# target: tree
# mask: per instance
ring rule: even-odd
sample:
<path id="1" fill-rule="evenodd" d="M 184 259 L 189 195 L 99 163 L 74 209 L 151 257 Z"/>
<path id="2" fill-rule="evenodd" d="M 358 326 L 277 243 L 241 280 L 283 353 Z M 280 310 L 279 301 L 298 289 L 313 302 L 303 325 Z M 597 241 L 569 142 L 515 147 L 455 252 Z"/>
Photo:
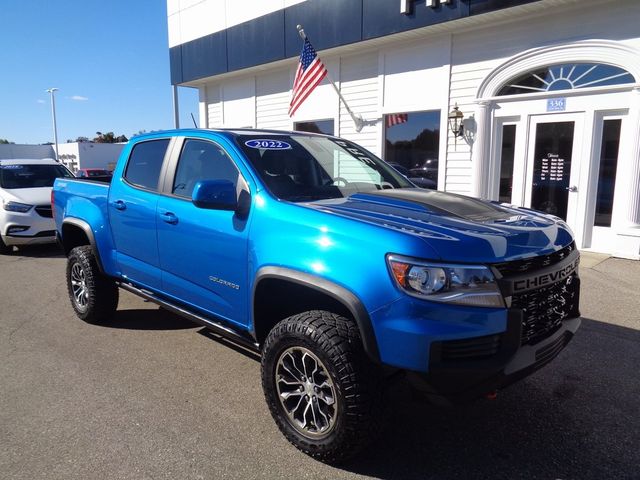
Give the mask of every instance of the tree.
<path id="1" fill-rule="evenodd" d="M 103 132 L 96 132 L 96 136 L 93 140 L 93 142 L 100 143 L 114 143 L 127 142 L 128 140 L 126 136 L 122 135 L 116 137 L 113 132 L 101 133 Z"/>
<path id="2" fill-rule="evenodd" d="M 145 129 L 141 129 L 143 130 L 140 130 L 136 133 L 133 134 L 132 137 L 138 136 L 143 134 L 146 133 L 147 133 Z"/>
<path id="3" fill-rule="evenodd" d="M 0 144 L 13 144 L 16 142 L 11 142 L 6 139 L 0 139 Z"/>

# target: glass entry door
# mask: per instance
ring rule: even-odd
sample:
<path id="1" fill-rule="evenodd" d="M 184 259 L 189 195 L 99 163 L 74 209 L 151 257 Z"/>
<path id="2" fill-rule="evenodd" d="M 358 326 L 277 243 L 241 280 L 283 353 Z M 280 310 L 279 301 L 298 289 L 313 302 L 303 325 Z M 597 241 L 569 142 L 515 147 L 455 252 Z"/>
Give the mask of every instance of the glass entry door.
<path id="1" fill-rule="evenodd" d="M 585 231 L 585 237 L 584 246 L 603 252 L 614 252 L 612 246 L 616 245 L 616 225 L 620 225 L 623 220 L 624 208 L 624 197 L 616 196 L 616 184 L 620 182 L 618 171 L 618 163 L 621 149 L 624 145 L 622 138 L 622 134 L 626 120 L 626 112 L 606 112 L 596 114 L 594 133 L 594 152 L 592 164 L 592 177 L 590 181 L 591 194 L 588 199 L 587 212 L 587 227 Z"/>
<path id="2" fill-rule="evenodd" d="M 578 186 L 580 150 L 583 131 L 583 114 L 532 115 L 529 127 L 527 187 L 525 191 L 525 204 L 533 209 L 554 215 L 563 219 L 575 230 Z"/>

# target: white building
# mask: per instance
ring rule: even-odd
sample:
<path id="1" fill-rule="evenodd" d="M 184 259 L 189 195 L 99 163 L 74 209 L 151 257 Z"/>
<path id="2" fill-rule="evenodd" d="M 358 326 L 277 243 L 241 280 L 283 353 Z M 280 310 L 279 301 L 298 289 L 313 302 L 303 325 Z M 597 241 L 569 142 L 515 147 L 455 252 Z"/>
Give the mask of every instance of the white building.
<path id="1" fill-rule="evenodd" d="M 55 158 L 55 153 L 51 145 L 36 145 L 14 144 L 0 144 L 0 159 L 34 159 Z"/>
<path id="2" fill-rule="evenodd" d="M 278 129 L 316 129 L 351 139 L 390 161 L 423 170 L 435 180 L 439 189 L 550 211 L 564 218 L 575 232 L 579 248 L 640 259 L 640 2 L 633 0 L 342 0 L 262 0 L 240 2 L 229 0 L 167 0 L 172 84 L 199 88 L 201 127 L 248 127 Z M 359 132 L 326 79 L 291 118 L 286 114 L 302 42 L 295 27 L 301 24 L 353 110 L 369 122 Z M 455 138 L 447 124 L 447 116 L 457 103 L 464 116 L 464 135 Z M 390 126 L 390 114 L 407 114 L 405 122 Z"/>
<path id="3" fill-rule="evenodd" d="M 69 142 L 71 143 L 58 144 L 59 161 L 63 163 L 74 173 L 83 168 L 98 168 L 102 169 L 113 170 L 125 143 L 115 143 Z"/>

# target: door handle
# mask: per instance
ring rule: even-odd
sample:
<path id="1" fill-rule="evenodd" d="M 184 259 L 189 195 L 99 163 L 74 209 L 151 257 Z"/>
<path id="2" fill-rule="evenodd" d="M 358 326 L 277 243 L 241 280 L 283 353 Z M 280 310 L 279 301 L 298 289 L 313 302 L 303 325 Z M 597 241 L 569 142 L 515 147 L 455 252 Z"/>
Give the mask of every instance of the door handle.
<path id="1" fill-rule="evenodd" d="M 566 187 L 566 191 L 567 190 L 570 192 L 577 192 L 578 190 L 577 186 L 569 186 L 571 187 Z"/>
<path id="2" fill-rule="evenodd" d="M 120 200 L 119 200 L 112 202 L 112 204 L 117 210 L 124 210 L 126 209 L 126 205 L 124 201 Z"/>
<path id="3" fill-rule="evenodd" d="M 171 212 L 163 212 L 165 213 L 161 213 L 162 219 L 167 223 L 172 224 L 174 225 L 178 223 L 178 217 L 174 214 Z"/>

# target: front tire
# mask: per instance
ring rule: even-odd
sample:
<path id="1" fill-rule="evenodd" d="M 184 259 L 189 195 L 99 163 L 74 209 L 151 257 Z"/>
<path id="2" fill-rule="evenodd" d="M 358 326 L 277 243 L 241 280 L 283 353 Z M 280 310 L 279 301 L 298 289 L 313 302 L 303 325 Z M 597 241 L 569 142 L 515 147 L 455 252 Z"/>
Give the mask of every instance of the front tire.
<path id="1" fill-rule="evenodd" d="M 119 290 L 114 280 L 104 275 L 100 272 L 96 258 L 90 245 L 73 248 L 68 256 L 67 267 L 67 283 L 69 296 L 73 309 L 79 318 L 90 323 L 98 323 L 112 317 L 117 308 L 119 297 Z"/>
<path id="2" fill-rule="evenodd" d="M 375 438 L 380 429 L 382 398 L 378 368 L 368 360 L 364 350 L 357 325 L 351 320 L 336 314 L 324 311 L 310 311 L 289 317 L 276 325 L 269 334 L 264 344 L 262 362 L 262 384 L 268 406 L 277 425 L 288 440 L 301 451 L 321 461 L 329 463 L 339 463 L 353 456 Z"/>

